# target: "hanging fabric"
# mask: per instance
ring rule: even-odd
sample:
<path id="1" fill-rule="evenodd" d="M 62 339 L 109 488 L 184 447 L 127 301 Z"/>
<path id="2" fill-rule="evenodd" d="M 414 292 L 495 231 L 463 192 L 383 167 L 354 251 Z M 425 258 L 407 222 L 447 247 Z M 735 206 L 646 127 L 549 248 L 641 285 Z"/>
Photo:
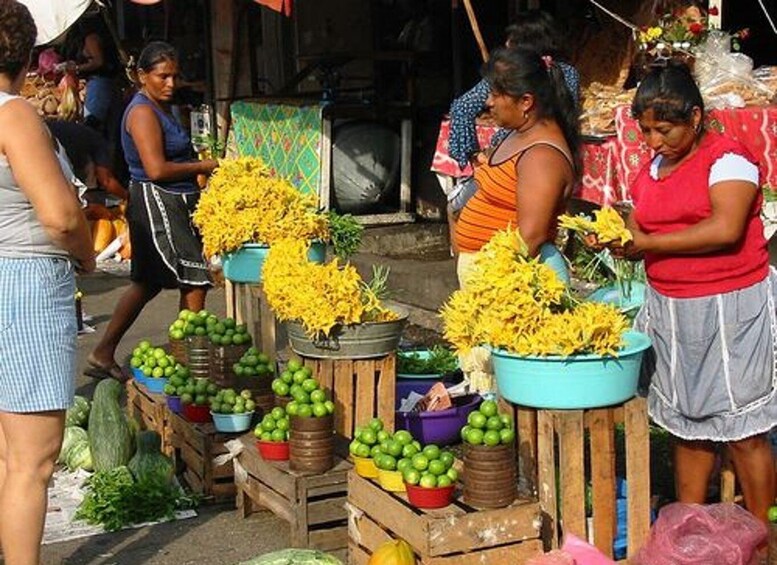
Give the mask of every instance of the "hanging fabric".
<path id="1" fill-rule="evenodd" d="M 92 0 L 18 0 L 23 4 L 27 6 L 35 22 L 38 34 L 36 40 L 36 45 L 41 45 L 51 42 L 64 34 L 70 26 L 74 24 L 92 4 Z"/>

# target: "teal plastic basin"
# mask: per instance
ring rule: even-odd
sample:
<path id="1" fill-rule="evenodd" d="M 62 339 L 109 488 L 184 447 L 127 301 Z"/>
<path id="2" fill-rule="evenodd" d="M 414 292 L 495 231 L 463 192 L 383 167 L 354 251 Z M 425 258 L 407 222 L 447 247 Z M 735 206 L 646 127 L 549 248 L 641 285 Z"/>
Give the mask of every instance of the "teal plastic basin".
<path id="1" fill-rule="evenodd" d="M 499 349 L 492 350 L 492 361 L 499 394 L 512 403 L 531 407 L 551 409 L 580 409 L 607 406 L 623 402 L 636 395 L 643 353 L 652 345 L 648 336 L 639 332 L 629 331 L 624 336 L 625 344 L 618 357 L 602 356 L 593 354 L 564 357 L 558 356 L 521 356 Z"/>
<path id="2" fill-rule="evenodd" d="M 224 277 L 232 282 L 245 283 L 260 283 L 262 279 L 262 267 L 269 250 L 269 246 L 258 244 L 243 244 L 238 251 L 222 256 L 222 262 Z M 313 262 L 324 263 L 327 246 L 322 242 L 312 242 L 308 251 L 308 259 Z"/>

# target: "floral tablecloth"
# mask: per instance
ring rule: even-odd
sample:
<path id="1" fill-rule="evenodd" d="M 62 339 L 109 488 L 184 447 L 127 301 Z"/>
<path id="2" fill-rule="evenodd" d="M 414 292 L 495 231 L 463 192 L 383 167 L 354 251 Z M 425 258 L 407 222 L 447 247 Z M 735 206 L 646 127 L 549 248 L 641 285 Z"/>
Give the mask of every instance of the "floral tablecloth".
<path id="1" fill-rule="evenodd" d="M 583 172 L 581 180 L 574 193 L 575 197 L 601 205 L 605 205 L 630 198 L 629 188 L 640 170 L 651 158 L 652 153 L 643 142 L 638 124 L 630 115 L 628 106 L 621 106 L 616 109 L 616 134 L 611 137 L 584 143 L 582 149 Z M 715 110 L 708 113 L 708 126 L 743 143 L 754 156 L 758 159 L 764 184 L 777 190 L 777 106 L 768 106 L 737 109 Z M 462 170 L 448 154 L 448 141 L 449 123 L 446 119 L 441 125 L 431 169 L 436 173 L 458 178 L 472 174 L 471 167 Z M 477 126 L 481 147 L 487 146 L 495 130 L 493 127 Z"/>

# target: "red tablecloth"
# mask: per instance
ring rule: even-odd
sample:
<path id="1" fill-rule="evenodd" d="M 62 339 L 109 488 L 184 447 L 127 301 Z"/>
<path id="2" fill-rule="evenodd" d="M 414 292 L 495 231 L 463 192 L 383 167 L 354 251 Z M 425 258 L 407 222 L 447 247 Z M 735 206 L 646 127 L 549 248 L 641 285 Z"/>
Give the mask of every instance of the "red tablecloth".
<path id="1" fill-rule="evenodd" d="M 651 152 L 644 143 L 637 122 L 630 117 L 628 105 L 616 109 L 616 135 L 603 141 L 583 143 L 582 156 L 584 168 L 581 181 L 574 193 L 575 197 L 598 204 L 606 204 L 629 199 L 629 189 L 637 174 L 651 157 Z M 713 111 L 708 114 L 708 126 L 743 143 L 758 160 L 764 184 L 777 190 L 777 106 L 739 108 Z M 462 170 L 448 154 L 448 141 L 449 123 L 446 119 L 441 125 L 431 170 L 437 173 L 454 177 L 472 175 L 471 167 Z M 477 131 L 481 147 L 487 146 L 496 128 L 478 126 Z"/>

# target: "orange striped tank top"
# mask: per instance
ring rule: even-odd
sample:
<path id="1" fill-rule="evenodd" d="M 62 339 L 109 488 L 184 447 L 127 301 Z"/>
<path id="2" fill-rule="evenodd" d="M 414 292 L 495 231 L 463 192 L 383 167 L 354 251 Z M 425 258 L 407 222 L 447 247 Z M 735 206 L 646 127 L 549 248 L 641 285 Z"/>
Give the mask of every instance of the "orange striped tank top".
<path id="1" fill-rule="evenodd" d="M 475 168 L 474 174 L 477 190 L 462 210 L 456 225 L 455 239 L 459 250 L 463 252 L 477 252 L 488 242 L 495 232 L 505 229 L 509 224 L 516 226 L 518 217 L 516 202 L 516 193 L 518 186 L 516 163 L 527 150 L 536 145 L 548 145 L 557 149 L 571 162 L 570 156 L 564 150 L 553 143 L 543 141 L 535 143 L 523 149 L 508 159 L 496 165 L 486 164 Z"/>
<path id="2" fill-rule="evenodd" d="M 521 152 L 495 166 L 483 165 L 476 168 L 474 174 L 477 190 L 464 207 L 457 222 L 455 235 L 458 248 L 464 252 L 477 252 L 491 237 L 495 232 L 506 228 L 509 224 L 516 225 L 517 218 L 516 199 L 517 179 L 516 164 Z"/>

